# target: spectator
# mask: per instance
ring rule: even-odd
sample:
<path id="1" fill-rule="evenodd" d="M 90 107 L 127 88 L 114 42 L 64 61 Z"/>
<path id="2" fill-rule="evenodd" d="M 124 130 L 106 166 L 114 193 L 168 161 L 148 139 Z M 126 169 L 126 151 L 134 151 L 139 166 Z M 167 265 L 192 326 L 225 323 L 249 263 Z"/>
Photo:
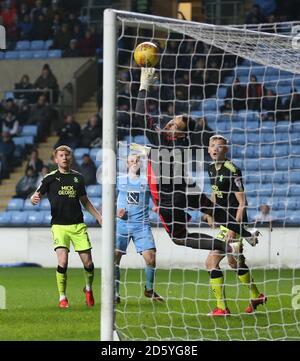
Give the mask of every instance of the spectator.
<path id="1" fill-rule="evenodd" d="M 9 111 L 5 113 L 3 118 L 2 119 L 2 132 L 6 132 L 10 134 L 11 136 L 15 136 L 18 134 L 19 128 L 19 123 L 16 117 L 12 112 Z"/>
<path id="2" fill-rule="evenodd" d="M 77 46 L 77 40 L 75 39 L 71 39 L 73 40 L 70 40 L 69 46 L 63 53 L 63 57 L 79 57 L 80 55 L 79 50 Z"/>
<path id="3" fill-rule="evenodd" d="M 259 6 L 262 15 L 264 16 L 268 16 L 275 12 L 276 10 L 277 5 L 276 0 L 254 0 L 254 4 Z"/>
<path id="4" fill-rule="evenodd" d="M 11 138 L 10 134 L 7 132 L 3 132 L 2 134 L 2 138 L 0 138 L 0 161 L 1 165 L 0 170 L 0 178 L 8 178 L 12 162 L 15 149 L 16 148 L 14 143 Z"/>
<path id="5" fill-rule="evenodd" d="M 26 199 L 29 196 L 36 190 L 36 186 L 37 176 L 36 176 L 32 167 L 28 167 L 25 172 L 25 174 L 19 181 L 16 186 L 16 196 L 14 197 Z"/>
<path id="6" fill-rule="evenodd" d="M 56 148 L 61 145 L 66 145 L 73 149 L 77 147 L 80 141 L 81 129 L 79 124 L 75 121 L 74 116 L 70 114 L 71 115 L 67 115 L 64 121 L 64 124 L 60 130 L 58 131 L 59 139 L 54 148 Z"/>
<path id="7" fill-rule="evenodd" d="M 33 25 L 28 14 L 24 14 L 24 16 L 20 22 L 18 24 L 18 28 L 21 40 L 31 40 L 32 31 L 33 29 Z"/>
<path id="8" fill-rule="evenodd" d="M 214 131 L 208 126 L 207 121 L 205 117 L 200 117 L 197 121 L 192 135 L 191 136 L 192 145 L 197 147 L 204 148 L 204 152 L 205 160 L 206 162 L 210 162 L 210 157 L 208 153 L 208 151 L 209 141 L 210 137 L 214 135 Z"/>
<path id="9" fill-rule="evenodd" d="M 257 78 L 254 74 L 250 76 L 250 81 L 247 85 L 246 93 L 247 95 L 247 109 L 251 110 L 260 111 L 261 111 L 262 105 L 261 106 L 262 99 L 264 92 L 264 88 L 262 84 L 257 82 Z"/>
<path id="10" fill-rule="evenodd" d="M 37 125 L 38 129 L 38 137 L 39 141 L 42 141 L 49 135 L 51 127 L 52 115 L 52 110 L 48 103 L 46 101 L 46 96 L 44 95 L 40 95 L 37 104 L 34 105 L 31 109 L 29 119 L 29 124 Z"/>
<path id="11" fill-rule="evenodd" d="M 96 184 L 96 168 L 95 164 L 92 160 L 88 154 L 84 154 L 82 158 L 84 160 L 83 161 L 80 167 L 80 173 L 83 175 L 85 182 L 86 185 L 91 185 Z"/>
<path id="12" fill-rule="evenodd" d="M 272 89 L 266 89 L 266 94 L 263 98 L 262 105 L 262 109 L 267 112 L 265 112 L 263 116 L 263 120 L 270 120 L 274 121 L 282 119 L 282 114 L 281 109 L 282 111 L 282 105 L 281 98 L 278 96 L 276 94 Z"/>
<path id="13" fill-rule="evenodd" d="M 84 127 L 81 132 L 81 146 L 84 147 L 93 147 L 93 144 L 95 144 L 96 140 L 100 147 L 102 143 L 102 128 L 99 119 L 96 114 L 95 114 L 90 117 L 90 118 L 87 123 Z M 101 138 L 98 141 L 97 138 Z"/>
<path id="14" fill-rule="evenodd" d="M 50 172 L 57 170 L 57 164 L 55 162 L 53 154 L 50 158 L 48 164 L 47 162 L 47 166 Z"/>
<path id="15" fill-rule="evenodd" d="M 31 12 L 30 16 L 34 24 L 37 21 L 39 16 L 44 14 L 44 10 L 42 0 L 37 0 L 35 3 L 36 6 L 31 10 Z"/>
<path id="16" fill-rule="evenodd" d="M 266 204 L 262 204 L 259 208 L 260 210 L 261 211 L 254 216 L 254 221 L 256 222 L 256 226 L 258 223 L 262 223 L 269 224 L 270 230 L 272 227 L 272 223 L 275 219 L 270 213 L 270 206 Z"/>
<path id="17" fill-rule="evenodd" d="M 41 74 L 36 80 L 34 84 L 35 89 L 48 90 L 52 90 L 53 101 L 56 103 L 58 99 L 59 88 L 56 77 L 55 76 L 52 72 L 50 67 L 49 64 L 44 64 Z M 47 91 L 47 97 L 48 101 L 51 100 L 50 95 Z"/>
<path id="18" fill-rule="evenodd" d="M 30 167 L 32 167 L 36 176 L 42 171 L 43 165 L 43 161 L 39 158 L 38 154 L 38 150 L 34 149 L 35 150 L 32 150 L 30 157 L 27 164 L 27 168 Z"/>
<path id="19" fill-rule="evenodd" d="M 51 34 L 51 28 L 50 24 L 44 14 L 39 14 L 37 19 L 33 24 L 32 35 L 32 39 L 35 40 L 48 40 Z"/>
<path id="20" fill-rule="evenodd" d="M 35 96 L 34 92 L 31 92 L 29 91 L 33 89 L 33 85 L 34 84 L 30 83 L 30 79 L 28 75 L 26 74 L 24 74 L 21 79 L 20 82 L 15 84 L 15 90 L 18 90 L 18 92 L 15 92 L 15 98 L 19 100 L 27 100 L 29 104 L 32 104 L 34 102 Z M 26 90 L 23 92 L 19 91 L 21 90 Z"/>
<path id="21" fill-rule="evenodd" d="M 17 115 L 19 111 L 19 109 L 17 105 L 12 97 L 8 97 L 3 105 L 3 111 L 6 112 L 10 112 L 14 115 Z"/>

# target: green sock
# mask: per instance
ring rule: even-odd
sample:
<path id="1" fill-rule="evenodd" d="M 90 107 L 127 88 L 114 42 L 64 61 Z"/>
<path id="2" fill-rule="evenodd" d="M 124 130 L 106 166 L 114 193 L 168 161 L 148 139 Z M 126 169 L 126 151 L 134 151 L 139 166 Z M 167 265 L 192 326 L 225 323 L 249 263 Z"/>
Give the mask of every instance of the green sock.
<path id="1" fill-rule="evenodd" d="M 226 304 L 225 297 L 225 292 L 223 282 L 224 284 L 224 279 L 223 275 L 221 271 L 218 271 L 219 275 L 219 277 L 212 277 L 213 274 L 213 276 L 216 275 L 212 272 L 211 271 L 210 283 L 213 293 L 217 301 L 217 307 L 223 310 L 225 310 L 227 306 Z"/>
<path id="2" fill-rule="evenodd" d="M 255 283 L 254 283 L 253 279 L 251 279 L 249 270 L 247 272 L 243 274 L 238 276 L 240 280 L 240 282 L 248 286 L 248 287 L 250 291 L 250 295 L 251 299 L 255 299 L 258 298 L 259 294 L 260 294 Z"/>
<path id="3" fill-rule="evenodd" d="M 64 296 L 66 295 L 67 279 L 67 273 L 61 273 L 57 271 L 56 272 L 56 278 L 58 291 L 60 296 Z"/>
<path id="4" fill-rule="evenodd" d="M 86 286 L 86 290 L 89 291 L 92 289 L 92 286 L 94 278 L 94 266 L 92 263 L 92 266 L 88 268 L 84 267 L 84 274 Z"/>

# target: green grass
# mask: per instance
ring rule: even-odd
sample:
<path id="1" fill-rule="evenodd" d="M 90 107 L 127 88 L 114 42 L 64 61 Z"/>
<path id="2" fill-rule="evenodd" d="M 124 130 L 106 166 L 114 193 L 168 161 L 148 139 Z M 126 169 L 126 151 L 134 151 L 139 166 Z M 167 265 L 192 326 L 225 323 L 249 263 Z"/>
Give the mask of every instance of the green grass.
<path id="1" fill-rule="evenodd" d="M 2 268 L 0 271 L 0 284 L 6 288 L 7 310 L 0 310 L 0 340 L 99 340 L 100 331 L 99 328 L 99 273 L 99 269 L 95 278 L 95 283 L 94 292 L 97 302 L 93 310 L 85 306 L 85 297 L 82 291 L 84 284 L 84 279 L 83 270 L 79 269 L 70 269 L 68 272 L 68 296 L 70 304 L 70 309 L 59 309 L 57 306 L 58 302 L 58 298 L 56 286 L 55 269 L 31 268 Z"/>
<path id="2" fill-rule="evenodd" d="M 160 340 L 164 339 L 181 340 L 213 340 L 300 339 L 300 310 L 294 311 L 291 306 L 291 290 L 294 285 L 300 285 L 300 270 L 260 271 L 256 269 L 253 273 L 261 291 L 268 296 L 267 306 L 260 306 L 255 314 L 249 315 L 242 313 L 248 302 L 248 292 L 245 286 L 240 285 L 235 274 L 231 271 L 226 272 L 227 295 L 232 316 L 225 318 L 210 318 L 205 315 L 216 305 L 210 293 L 207 271 L 157 270 L 157 290 L 166 300 L 165 304 L 155 303 L 143 296 L 144 276 L 143 270 L 122 270 L 122 280 L 126 282 L 121 287 L 122 303 L 117 306 L 116 324 L 120 334 L 124 339 L 145 340 Z M 100 270 L 96 271 L 94 289 L 96 304 L 92 310 L 86 307 L 82 289 L 84 282 L 82 269 L 69 269 L 68 274 L 68 295 L 71 308 L 62 310 L 57 307 L 58 300 L 55 277 L 55 269 L 31 268 L 1 268 L 0 273 L 0 285 L 5 286 L 7 297 L 7 310 L 0 310 L 0 340 L 99 340 L 100 330 L 99 300 Z"/>
<path id="3" fill-rule="evenodd" d="M 126 283 L 126 288 L 122 285 L 120 294 L 127 297 L 117 307 L 117 327 L 124 339 L 131 339 L 142 340 L 146 339 L 157 340 L 165 339 L 178 340 L 249 340 L 300 339 L 300 310 L 294 311 L 291 306 L 291 290 L 294 285 L 300 285 L 300 270 L 270 270 L 266 271 L 256 270 L 252 272 L 261 292 L 268 296 L 267 306 L 259 306 L 255 314 L 247 314 L 243 312 L 249 301 L 249 293 L 247 287 L 239 284 L 235 273 L 231 271 L 226 271 L 226 294 L 232 315 L 225 318 L 211 318 L 206 315 L 215 305 L 215 301 L 211 295 L 208 283 L 208 275 L 206 271 L 176 270 L 167 271 L 157 270 L 157 291 L 167 299 L 164 304 L 153 302 L 143 296 L 144 275 L 142 270 L 131 270 L 122 272 L 122 276 Z"/>

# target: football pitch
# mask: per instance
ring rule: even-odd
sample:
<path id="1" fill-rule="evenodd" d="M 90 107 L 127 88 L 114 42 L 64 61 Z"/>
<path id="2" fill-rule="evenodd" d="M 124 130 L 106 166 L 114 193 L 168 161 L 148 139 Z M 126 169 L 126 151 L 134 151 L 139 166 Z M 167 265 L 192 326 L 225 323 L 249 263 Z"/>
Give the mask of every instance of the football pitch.
<path id="1" fill-rule="evenodd" d="M 226 272 L 227 293 L 228 303 L 232 316 L 224 318 L 211 318 L 205 315 L 216 305 L 208 285 L 208 275 L 206 271 L 176 270 L 157 270 L 157 290 L 165 299 L 165 303 L 155 303 L 143 296 L 144 278 L 143 270 L 122 270 L 121 279 L 126 282 L 121 284 L 121 304 L 117 306 L 116 324 L 121 339 L 146 340 L 160 340 L 164 339 L 177 340 L 270 340 L 275 339 L 300 340 L 300 310 L 292 310 L 292 287 L 300 284 L 300 270 L 255 270 L 253 274 L 261 292 L 268 296 L 267 306 L 260 306 L 255 314 L 244 314 L 243 310 L 248 305 L 248 291 L 245 286 L 238 284 L 236 275 L 231 271 Z M 94 288 L 96 304 L 93 309 L 87 308 L 82 290 L 84 284 L 83 271 L 79 269 L 69 269 L 68 274 L 68 296 L 71 308 L 62 310 L 57 307 L 57 295 L 55 275 L 55 269 L 33 268 L 1 268 L 0 273 L 0 285 L 4 286 L 6 291 L 6 310 L 0 310 L 0 340 L 99 340 L 100 328 L 99 302 L 100 296 L 100 269 L 96 270 Z"/>

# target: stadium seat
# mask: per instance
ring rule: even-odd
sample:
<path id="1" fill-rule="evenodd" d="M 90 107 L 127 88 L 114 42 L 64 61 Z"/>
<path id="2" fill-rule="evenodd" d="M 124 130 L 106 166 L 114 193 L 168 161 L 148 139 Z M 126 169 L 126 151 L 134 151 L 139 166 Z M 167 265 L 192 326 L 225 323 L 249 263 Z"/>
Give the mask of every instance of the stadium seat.
<path id="1" fill-rule="evenodd" d="M 27 224 L 32 225 L 41 225 L 43 222 L 43 213 L 36 211 L 27 211 Z"/>
<path id="2" fill-rule="evenodd" d="M 47 211 L 49 211 L 51 209 L 49 200 L 47 198 L 43 198 L 40 203 L 40 210 Z"/>
<path id="3" fill-rule="evenodd" d="M 36 59 L 44 59 L 48 57 L 48 51 L 46 50 L 35 50 L 33 53 L 33 58 Z"/>
<path id="4" fill-rule="evenodd" d="M 30 48 L 30 41 L 26 40 L 22 40 L 24 41 L 19 41 L 17 42 L 15 50 L 29 50 Z"/>
<path id="5" fill-rule="evenodd" d="M 52 50 L 48 50 L 48 58 L 61 58 L 62 56 L 62 50 L 58 49 L 54 49 Z"/>
<path id="6" fill-rule="evenodd" d="M 51 221 L 51 212 L 49 211 L 43 211 L 39 212 L 42 214 L 42 223 L 45 225 L 50 225 Z"/>
<path id="7" fill-rule="evenodd" d="M 261 145 L 259 149 L 259 145 L 258 148 L 259 156 L 262 158 L 267 158 L 274 157 L 274 148 L 273 144 L 269 144 L 271 145 Z"/>
<path id="8" fill-rule="evenodd" d="M 47 50 L 53 45 L 53 40 L 51 39 L 47 40 L 44 42 L 44 49 Z"/>
<path id="9" fill-rule="evenodd" d="M 23 50 L 25 51 L 21 50 L 23 51 L 19 51 L 19 58 L 22 59 L 32 59 L 33 57 L 33 52 L 29 50 Z"/>
<path id="10" fill-rule="evenodd" d="M 4 59 L 4 52 L 0 52 L 0 58 L 1 60 Z"/>
<path id="11" fill-rule="evenodd" d="M 291 185 L 293 186 L 289 186 L 288 195 L 289 197 L 300 196 L 300 185 Z"/>
<path id="12" fill-rule="evenodd" d="M 273 195 L 274 197 L 278 197 L 283 196 L 281 197 L 286 197 L 288 192 L 288 188 L 287 184 L 273 184 Z"/>
<path id="13" fill-rule="evenodd" d="M 225 86 L 221 86 L 223 87 L 219 87 L 217 91 L 217 97 L 220 99 L 224 99 L 226 96 L 227 91 L 227 87 Z"/>
<path id="14" fill-rule="evenodd" d="M 216 111 L 217 109 L 217 104 L 215 99 L 207 99 L 202 101 L 202 111 Z"/>
<path id="15" fill-rule="evenodd" d="M 24 137 L 15 137 L 14 136 L 13 141 L 16 146 L 21 146 L 23 148 L 25 146 L 25 142 Z"/>
<path id="16" fill-rule="evenodd" d="M 17 51 L 8 51 L 6 52 L 5 53 L 4 59 L 5 58 L 7 60 L 14 60 L 19 59 L 19 52 Z"/>
<path id="17" fill-rule="evenodd" d="M 274 171 L 275 167 L 274 163 L 274 159 L 270 158 L 270 159 L 265 158 L 267 159 L 261 159 L 259 160 L 260 166 L 260 170 L 263 171 Z"/>
<path id="18" fill-rule="evenodd" d="M 23 210 L 24 200 L 20 198 L 13 198 L 11 199 L 10 199 L 7 206 L 7 210 L 12 211 L 16 211 Z"/>
<path id="19" fill-rule="evenodd" d="M 102 204 L 102 199 L 99 197 L 91 197 L 89 198 L 92 203 L 93 204 L 95 208 L 99 210 L 101 208 Z"/>
<path id="20" fill-rule="evenodd" d="M 30 199 L 26 199 L 24 202 L 23 209 L 25 211 L 35 211 L 39 210 L 40 207 L 40 203 L 36 205 L 34 205 L 32 204 Z"/>
<path id="21" fill-rule="evenodd" d="M 102 155 L 103 153 L 102 148 L 91 148 L 89 154 L 91 159 L 95 162 L 97 159 L 97 161 L 101 161 L 102 163 Z"/>
<path id="22" fill-rule="evenodd" d="M 42 40 L 34 40 L 32 41 L 31 42 L 31 47 L 30 45 L 31 50 L 43 50 L 45 47 L 45 42 Z"/>
<path id="23" fill-rule="evenodd" d="M 289 155 L 289 145 L 287 144 L 278 144 L 276 145 L 275 145 L 274 149 L 274 153 L 275 157 L 284 157 Z"/>
<path id="24" fill-rule="evenodd" d="M 84 211 L 83 213 L 84 221 L 87 225 L 91 226 L 92 225 L 96 225 L 97 222 L 95 218 L 88 212 Z"/>
<path id="25" fill-rule="evenodd" d="M 232 141 L 230 142 L 234 145 L 235 144 L 239 144 L 244 145 L 246 142 L 246 137 L 245 133 L 235 133 L 232 137 Z"/>
<path id="26" fill-rule="evenodd" d="M 290 169 L 290 163 L 288 158 L 277 158 L 275 162 L 276 168 L 276 170 L 282 170 L 289 171 Z"/>
<path id="27" fill-rule="evenodd" d="M 299 203 L 297 199 L 298 198 L 287 198 L 287 202 L 286 204 L 288 209 L 292 210 L 297 209 L 298 209 Z"/>
<path id="28" fill-rule="evenodd" d="M 11 221 L 11 212 L 1 212 L 0 215 L 0 225 L 9 225 Z"/>
<path id="29" fill-rule="evenodd" d="M 27 212 L 19 211 L 12 211 L 11 214 L 11 224 L 16 225 L 25 225 L 27 221 Z"/>
<path id="30" fill-rule="evenodd" d="M 90 197 L 101 197 L 101 185 L 99 184 L 97 185 L 91 185 L 87 186 L 87 195 Z"/>
<path id="31" fill-rule="evenodd" d="M 250 68 L 247 66 L 241 66 L 236 68 L 235 69 L 235 73 L 237 77 L 246 76 L 248 77 L 250 73 Z"/>
<path id="32" fill-rule="evenodd" d="M 298 212 L 290 212 L 289 214 L 288 212 L 286 219 L 286 223 L 292 225 L 299 225 L 300 223 L 300 214 L 299 216 Z"/>
<path id="33" fill-rule="evenodd" d="M 275 122 L 273 121 L 263 121 L 261 125 L 260 130 L 261 132 L 270 133 L 274 132 L 275 124 Z"/>
<path id="34" fill-rule="evenodd" d="M 300 145 L 291 145 L 290 149 L 290 153 L 291 155 L 300 156 Z"/>
<path id="35" fill-rule="evenodd" d="M 74 156 L 76 160 L 77 161 L 81 161 L 84 154 L 89 154 L 90 152 L 89 148 L 76 148 L 74 151 Z"/>
<path id="36" fill-rule="evenodd" d="M 296 158 L 292 158 L 291 161 L 291 168 L 297 170 L 295 169 L 300 170 L 300 158 L 298 157 L 294 157 Z"/>
<path id="37" fill-rule="evenodd" d="M 38 130 L 36 125 L 24 125 L 22 129 L 21 136 L 36 136 L 37 134 L 37 130 Z"/>
<path id="38" fill-rule="evenodd" d="M 24 144 L 27 145 L 25 144 L 33 145 L 34 143 L 34 137 L 32 136 L 23 136 L 22 138 L 24 139 Z"/>

